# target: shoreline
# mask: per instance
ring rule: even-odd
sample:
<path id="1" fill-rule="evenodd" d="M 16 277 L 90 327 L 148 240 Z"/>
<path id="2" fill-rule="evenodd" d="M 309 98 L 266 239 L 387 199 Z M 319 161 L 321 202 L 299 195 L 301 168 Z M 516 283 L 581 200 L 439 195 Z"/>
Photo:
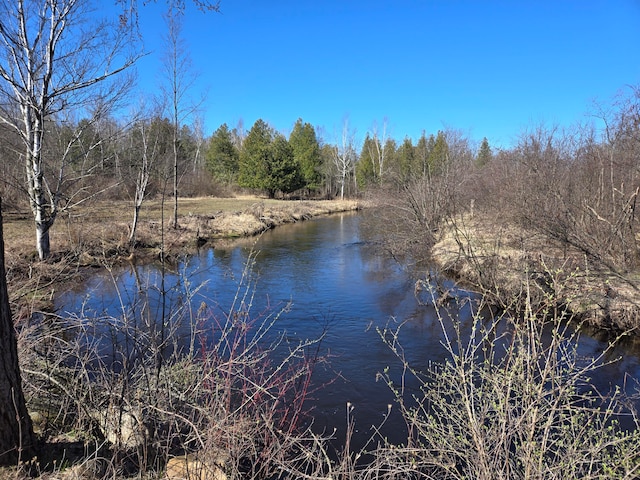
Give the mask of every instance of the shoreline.
<path id="1" fill-rule="evenodd" d="M 583 323 L 597 331 L 614 335 L 627 334 L 640 338 L 640 272 L 619 273 L 602 265 L 595 265 L 581 251 L 539 234 L 511 226 L 498 225 L 485 218 L 465 218 L 458 221 L 449 223 L 443 231 L 441 238 L 431 249 L 431 257 L 436 267 L 462 285 L 485 295 L 498 306 L 507 307 L 527 295 L 541 312 L 546 308 L 564 308 L 574 322 Z"/>
<path id="2" fill-rule="evenodd" d="M 52 253 L 47 261 L 39 261 L 31 244 L 31 219 L 27 214 L 5 214 L 5 250 L 10 297 L 16 321 L 27 319 L 36 311 L 52 311 L 53 299 L 60 291 L 82 282 L 95 268 L 107 268 L 128 263 L 157 260 L 163 254 L 167 260 L 183 253 L 207 246 L 215 249 L 215 241 L 240 238 L 249 238 L 282 225 L 303 221 L 324 215 L 360 210 L 365 206 L 361 200 L 268 200 L 257 197 L 183 199 L 177 229 L 170 226 L 168 208 L 156 201 L 146 202 L 142 209 L 134 246 L 130 246 L 128 240 L 130 229 L 129 215 L 133 213 L 133 207 L 125 202 L 100 202 L 86 209 L 75 212 L 73 217 L 58 219 L 51 233 Z M 121 214 L 126 206 L 126 218 Z"/>

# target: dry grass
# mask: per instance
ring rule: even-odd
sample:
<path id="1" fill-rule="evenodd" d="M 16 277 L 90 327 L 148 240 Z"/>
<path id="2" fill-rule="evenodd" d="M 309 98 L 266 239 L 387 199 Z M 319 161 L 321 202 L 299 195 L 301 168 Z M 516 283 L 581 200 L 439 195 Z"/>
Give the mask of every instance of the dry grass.
<path id="1" fill-rule="evenodd" d="M 601 265 L 596 266 L 579 250 L 536 232 L 528 231 L 511 223 L 507 223 L 484 216 L 466 216 L 451 220 L 432 250 L 432 258 L 439 268 L 497 301 L 522 297 L 523 290 L 529 282 L 537 286 L 536 290 L 528 294 L 539 297 L 533 301 L 545 302 L 550 292 L 578 318 L 599 329 L 619 331 L 637 331 L 640 324 L 640 306 L 638 302 L 638 286 L 640 282 L 637 274 L 629 273 L 622 275 Z M 549 278 L 557 279 L 550 283 Z"/>
<path id="2" fill-rule="evenodd" d="M 251 196 L 233 198 L 184 198 L 179 201 L 179 229 L 170 228 L 173 209 L 171 198 L 164 203 L 157 199 L 144 202 L 137 231 L 135 249 L 130 246 L 128 240 L 134 207 L 127 201 L 100 201 L 60 214 L 51 231 L 51 260 L 38 263 L 35 245 L 35 236 L 32 215 L 27 211 L 4 213 L 4 230 L 7 268 L 11 294 L 18 317 L 28 316 L 32 309 L 46 309 L 59 285 L 82 277 L 82 267 L 99 267 L 129 260 L 157 258 L 162 248 L 167 256 L 173 256 L 222 239 L 254 235 L 279 225 L 308 219 L 315 216 L 357 209 L 362 205 L 355 201 L 291 201 L 267 199 Z"/>
<path id="3" fill-rule="evenodd" d="M 191 198 L 179 199 L 179 231 L 175 236 L 167 229 L 174 245 L 184 246 L 196 239 L 189 236 L 197 234 L 207 239 L 231 236 L 251 235 L 280 224 L 293 222 L 319 215 L 357 209 L 360 205 L 354 201 L 290 201 L 267 199 L 249 196 L 233 198 Z M 133 214 L 132 202 L 122 201 L 104 201 L 91 204 L 60 215 L 51 231 L 52 252 L 58 256 L 87 249 L 92 254 L 123 248 Z M 29 212 L 5 212 L 4 225 L 5 243 L 9 255 L 29 256 L 35 253 L 33 220 Z M 163 206 L 161 200 L 152 200 L 144 203 L 141 212 L 140 231 L 150 245 L 159 245 Z M 164 205 L 164 225 L 169 226 L 172 214 L 172 204 L 168 200 Z"/>

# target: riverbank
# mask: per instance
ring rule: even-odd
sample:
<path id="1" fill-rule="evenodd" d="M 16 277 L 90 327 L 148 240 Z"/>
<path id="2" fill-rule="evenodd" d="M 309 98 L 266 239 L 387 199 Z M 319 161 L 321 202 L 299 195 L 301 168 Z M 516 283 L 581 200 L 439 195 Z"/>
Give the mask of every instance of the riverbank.
<path id="1" fill-rule="evenodd" d="M 51 257 L 45 262 L 38 261 L 34 243 L 33 220 L 29 212 L 3 212 L 7 274 L 14 311 L 18 318 L 28 318 L 33 310 L 46 309 L 61 286 L 80 281 L 85 277 L 88 269 L 113 266 L 124 262 L 149 261 L 159 258 L 161 252 L 170 259 L 206 245 L 215 248 L 215 242 L 230 238 L 252 236 L 280 225 L 306 220 L 318 216 L 361 209 L 363 203 L 353 200 L 278 200 L 249 196 L 231 198 L 187 198 L 179 200 L 178 228 L 171 227 L 173 203 L 153 200 L 143 203 L 134 245 L 130 246 L 129 239 L 133 209 L 131 202 L 122 201 L 96 202 L 59 216 L 51 231 Z"/>
<path id="2" fill-rule="evenodd" d="M 600 331 L 625 332 L 640 336 L 640 272 L 618 272 L 594 261 L 577 249 L 540 233 L 505 224 L 495 219 L 467 216 L 449 222 L 442 231 L 439 240 L 432 249 L 432 260 L 439 269 L 462 284 L 485 295 L 495 303 L 505 307 L 528 295 L 539 309 L 561 307 L 566 308 L 573 318 Z"/>

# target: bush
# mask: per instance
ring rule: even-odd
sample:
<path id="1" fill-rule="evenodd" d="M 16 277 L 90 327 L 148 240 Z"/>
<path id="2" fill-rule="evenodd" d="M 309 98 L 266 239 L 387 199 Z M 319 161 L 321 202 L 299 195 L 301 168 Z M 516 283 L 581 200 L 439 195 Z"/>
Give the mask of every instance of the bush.
<path id="1" fill-rule="evenodd" d="M 165 291 L 164 280 L 142 279 L 137 276 L 137 295 L 132 299 L 122 291 L 121 317 L 86 312 L 74 318 L 46 317 L 22 330 L 20 348 L 27 401 L 35 416 L 41 437 L 53 449 L 60 439 L 85 446 L 81 458 L 66 458 L 65 462 L 89 465 L 96 478 L 117 478 L 161 472 L 169 462 L 172 469 L 188 468 L 223 472 L 231 478 L 269 478 L 297 455 L 304 440 L 311 436 L 304 412 L 314 366 L 319 360 L 319 339 L 295 342 L 274 330 L 278 319 L 289 306 L 251 315 L 253 284 L 250 262 L 243 274 L 233 303 L 222 314 L 202 302 L 196 312 L 191 307 L 198 292 L 183 278 L 174 288 Z M 60 468 L 60 459 L 41 459 L 37 467 L 42 471 Z"/>
<path id="2" fill-rule="evenodd" d="M 599 392 L 591 382 L 591 376 L 609 360 L 610 347 L 593 358 L 582 358 L 579 352 L 580 333 L 571 327 L 563 312 L 553 308 L 554 300 L 549 298 L 548 307 L 540 311 L 529 309 L 520 317 L 495 317 L 481 310 L 475 315 L 469 330 L 456 318 L 439 315 L 447 356 L 443 362 L 429 366 L 425 371 L 414 368 L 404 357 L 398 338 L 399 328 L 380 330 L 382 338 L 402 361 L 405 371 L 418 380 L 421 389 L 411 396 L 392 380 L 388 371 L 384 376 L 389 387 L 394 391 L 409 432 L 407 444 L 400 447 L 390 445 L 376 453 L 376 466 L 385 473 L 374 478 L 491 479 L 495 478 L 530 479 L 637 478 L 640 471 L 640 433 L 629 397 L 616 386 L 611 392 Z M 630 431 L 619 423 L 622 417 L 633 424 Z"/>

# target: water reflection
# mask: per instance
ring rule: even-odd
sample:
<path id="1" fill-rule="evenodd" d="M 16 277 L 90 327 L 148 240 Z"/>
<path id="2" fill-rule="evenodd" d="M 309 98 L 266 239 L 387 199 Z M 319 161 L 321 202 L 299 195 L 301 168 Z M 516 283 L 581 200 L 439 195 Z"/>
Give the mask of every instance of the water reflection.
<path id="1" fill-rule="evenodd" d="M 402 267 L 360 235 L 361 215 L 349 213 L 279 227 L 256 238 L 220 243 L 213 249 L 204 249 L 180 263 L 163 278 L 157 266 L 148 265 L 99 274 L 88 281 L 83 291 L 71 291 L 57 298 L 56 307 L 61 312 L 93 311 L 102 314 L 117 316 L 136 302 L 140 295 L 147 295 L 156 309 L 160 308 L 162 291 L 168 292 L 168 307 L 190 301 L 197 305 L 204 303 L 214 312 L 227 312 L 238 294 L 245 265 L 253 252 L 257 252 L 251 276 L 254 303 L 252 312 L 257 313 L 291 304 L 287 313 L 280 318 L 276 328 L 293 338 L 316 338 L 328 327 L 323 347 L 331 362 L 316 371 L 315 382 L 330 385 L 314 395 L 315 429 L 332 431 L 335 427 L 338 437 L 345 433 L 345 403 L 352 402 L 361 440 L 368 437 L 370 426 L 381 423 L 393 398 L 388 388 L 377 381 L 377 374 L 388 367 L 393 380 L 401 381 L 402 367 L 396 357 L 381 340 L 377 329 L 394 328 L 401 322 L 400 340 L 409 361 L 419 368 L 444 359 L 445 351 L 441 343 L 442 333 L 433 302 L 417 302 L 414 292 L 415 281 Z M 604 391 L 611 382 L 622 383 L 626 374 L 639 379 L 640 368 L 636 349 L 625 347 L 622 361 L 606 368 L 596 380 Z M 383 433 L 398 442 L 404 439 L 403 425 L 395 410 Z M 456 313 L 463 324 L 471 324 L 473 312 L 471 304 L 463 301 Z M 587 355 L 604 348 L 601 341 L 587 339 L 580 353 Z M 409 391 L 419 385 L 408 383 Z"/>

